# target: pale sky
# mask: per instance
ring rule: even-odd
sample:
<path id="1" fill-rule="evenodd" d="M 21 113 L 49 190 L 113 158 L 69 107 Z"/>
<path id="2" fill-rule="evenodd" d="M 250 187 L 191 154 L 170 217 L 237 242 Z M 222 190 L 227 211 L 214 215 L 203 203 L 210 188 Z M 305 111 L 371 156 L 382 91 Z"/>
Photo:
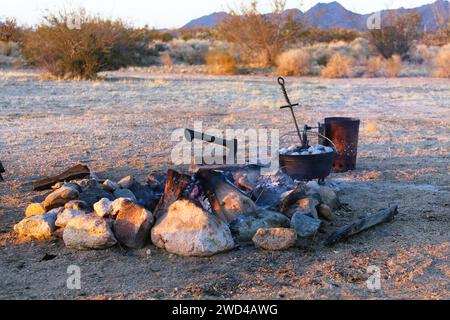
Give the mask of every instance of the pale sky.
<path id="1" fill-rule="evenodd" d="M 173 28 L 182 26 L 191 20 L 217 11 L 227 11 L 231 8 L 236 8 L 238 4 L 251 2 L 251 0 L 0 0 L 0 19 L 6 17 L 15 17 L 20 24 L 33 25 L 39 22 L 45 10 L 57 11 L 63 8 L 76 8 L 83 7 L 90 13 L 115 18 L 121 18 L 127 22 L 137 26 L 147 25 L 159 28 Z M 410 8 L 433 2 L 435 0 L 338 0 L 346 9 L 360 13 L 369 13 L 384 9 L 392 9 L 401 7 Z M 287 8 L 298 8 L 304 12 L 319 2 L 332 2 L 332 0 L 323 0 L 319 1 L 309 0 L 288 0 Z M 261 8 L 266 12 L 270 7 L 270 0 L 260 0 Z"/>

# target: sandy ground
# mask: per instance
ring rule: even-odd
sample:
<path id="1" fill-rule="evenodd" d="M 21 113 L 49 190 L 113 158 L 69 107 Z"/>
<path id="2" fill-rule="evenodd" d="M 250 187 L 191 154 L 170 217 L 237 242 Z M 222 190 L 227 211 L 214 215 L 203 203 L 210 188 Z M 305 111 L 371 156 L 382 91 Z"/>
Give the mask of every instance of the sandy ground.
<path id="1" fill-rule="evenodd" d="M 330 80 L 310 78 L 290 78 L 287 85 L 294 101 L 300 101 L 304 106 L 297 111 L 300 122 L 314 124 L 327 116 L 353 116 L 362 119 L 358 165 L 355 172 L 331 175 L 342 189 L 341 198 L 353 211 L 338 211 L 340 219 L 350 220 L 379 210 L 393 204 L 398 204 L 400 214 L 394 221 L 375 228 L 332 247 L 324 247 L 320 242 L 324 234 L 300 247 L 277 253 L 265 252 L 246 245 L 234 251 L 209 258 L 184 258 L 169 254 L 150 245 L 140 250 L 125 250 L 118 247 L 103 251 L 78 252 L 65 249 L 61 240 L 20 242 L 10 233 L 12 226 L 22 218 L 27 204 L 44 196 L 45 192 L 32 192 L 30 182 L 35 179 L 56 173 L 77 162 L 83 162 L 105 177 L 118 178 L 131 173 L 143 181 L 149 172 L 171 168 L 169 153 L 175 142 L 169 140 L 174 128 L 193 126 L 194 121 L 203 121 L 204 127 L 227 128 L 276 128 L 283 132 L 292 130 L 289 113 L 277 109 L 283 102 L 275 77 L 251 76 L 222 77 L 119 72 L 108 74 L 106 80 L 93 82 L 41 81 L 33 71 L 0 71 L 0 158 L 7 170 L 5 182 L 0 183 L 0 299 L 47 299 L 164 299 L 171 298 L 204 299 L 230 298 L 283 299 L 353 299 L 368 298 L 391 299 L 450 299 L 450 181 L 449 176 L 450 124 L 449 79 L 418 78 Z M 68 290 L 66 286 L 68 265 L 80 265 L 82 290 Z M 367 267 L 373 265 L 381 269 L 381 290 L 371 291 L 366 287 Z M 54 260 L 42 259 L 47 254 L 55 254 Z M 329 224 L 325 229 L 332 230 L 335 226 Z"/>

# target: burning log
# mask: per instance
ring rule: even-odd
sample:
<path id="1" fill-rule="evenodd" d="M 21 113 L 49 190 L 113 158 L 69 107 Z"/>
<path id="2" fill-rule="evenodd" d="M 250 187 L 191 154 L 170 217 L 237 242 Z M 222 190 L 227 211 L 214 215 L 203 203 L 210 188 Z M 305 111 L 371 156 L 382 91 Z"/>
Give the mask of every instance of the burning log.
<path id="1" fill-rule="evenodd" d="M 298 201 L 307 197 L 306 189 L 305 185 L 301 184 L 300 184 L 283 199 L 280 205 L 280 209 L 279 211 L 284 214 L 288 211 L 290 207 L 296 203 Z"/>
<path id="2" fill-rule="evenodd" d="M 156 219 L 164 213 L 168 208 L 171 204 L 180 199 L 181 199 L 186 190 L 192 182 L 191 176 L 184 174 L 182 174 L 174 170 L 168 170 L 167 178 L 164 190 L 164 193 L 160 199 L 154 211 L 154 216 Z"/>
<path id="3" fill-rule="evenodd" d="M 59 182 L 68 181 L 72 180 L 85 178 L 85 177 L 90 175 L 90 169 L 84 165 L 79 164 L 73 167 L 72 167 L 58 175 L 40 180 L 33 182 L 33 191 L 40 191 L 44 190 L 49 189 L 55 184 Z"/>
<path id="4" fill-rule="evenodd" d="M 256 211 L 256 205 L 252 200 L 225 178 L 224 173 L 214 170 L 204 170 L 200 169 L 196 175 L 212 207 L 212 211 L 222 220 L 228 223 L 234 220 L 238 216 L 247 213 L 252 213 Z"/>
<path id="5" fill-rule="evenodd" d="M 345 239 L 351 236 L 359 233 L 370 228 L 382 223 L 390 221 L 398 214 L 398 206 L 393 206 L 395 207 L 388 208 L 370 216 L 360 219 L 335 231 L 332 235 L 325 240 L 325 245 L 332 245 Z"/>

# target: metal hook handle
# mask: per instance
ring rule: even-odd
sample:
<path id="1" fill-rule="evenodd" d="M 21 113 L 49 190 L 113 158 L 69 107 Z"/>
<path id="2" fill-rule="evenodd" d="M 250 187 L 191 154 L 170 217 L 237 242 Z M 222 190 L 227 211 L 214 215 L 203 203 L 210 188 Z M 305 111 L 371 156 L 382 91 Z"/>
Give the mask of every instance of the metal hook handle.
<path id="1" fill-rule="evenodd" d="M 279 85 L 282 86 L 286 85 L 285 84 L 285 81 L 283 77 L 278 77 L 278 81 L 277 79 Z"/>
<path id="2" fill-rule="evenodd" d="M 292 104 L 287 93 L 285 86 L 285 82 L 284 78 L 280 77 L 277 80 L 278 84 L 281 86 L 282 92 L 284 96 L 286 101 L 288 104 L 288 106 L 292 106 Z"/>

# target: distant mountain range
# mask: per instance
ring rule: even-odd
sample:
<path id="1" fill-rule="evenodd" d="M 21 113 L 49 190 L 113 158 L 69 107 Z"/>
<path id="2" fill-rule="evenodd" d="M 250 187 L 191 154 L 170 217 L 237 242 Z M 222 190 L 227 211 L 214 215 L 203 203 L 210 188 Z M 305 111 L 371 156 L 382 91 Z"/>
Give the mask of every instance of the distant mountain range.
<path id="1" fill-rule="evenodd" d="M 297 9 L 292 9 L 286 10 L 285 14 L 291 14 L 297 20 L 302 21 L 308 25 L 318 27 L 326 30 L 337 28 L 354 29 L 362 32 L 367 31 L 367 20 L 374 13 L 368 14 L 359 14 L 348 10 L 336 1 L 329 3 L 319 3 L 306 12 L 303 12 Z M 450 14 L 450 2 L 447 0 L 438 0 L 434 3 L 425 5 L 416 8 L 408 9 L 403 8 L 381 11 L 382 18 L 388 14 L 402 15 L 411 12 L 419 12 L 422 16 L 422 29 L 428 31 L 436 30 L 439 25 L 438 20 L 443 20 L 448 22 Z M 225 12 L 217 12 L 191 21 L 183 27 L 188 29 L 201 28 L 210 28 L 215 26 L 229 15 Z"/>

